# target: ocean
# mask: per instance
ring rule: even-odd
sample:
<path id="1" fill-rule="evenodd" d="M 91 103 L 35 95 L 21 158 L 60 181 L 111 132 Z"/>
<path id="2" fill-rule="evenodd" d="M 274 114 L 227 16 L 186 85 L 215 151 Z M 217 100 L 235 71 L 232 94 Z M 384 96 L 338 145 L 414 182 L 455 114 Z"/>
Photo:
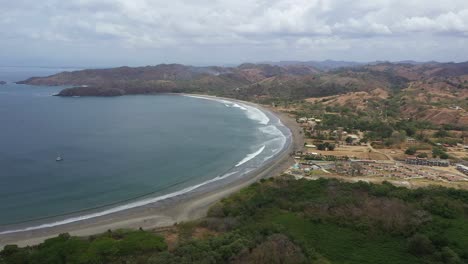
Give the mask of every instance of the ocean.
<path id="1" fill-rule="evenodd" d="M 24 68 L 0 67 L 0 80 L 8 81 L 7 85 L 0 85 L 0 234 L 58 225 L 103 215 L 165 199 L 214 184 L 228 183 L 261 166 L 280 152 L 290 136 L 289 131 L 275 116 L 246 104 L 214 98 L 174 95 L 141 95 L 105 98 L 97 97 L 64 98 L 51 95 L 65 87 L 54 87 L 19 85 L 11 82 L 34 76 L 49 75 L 64 69 Z M 56 161 L 57 156 L 63 157 L 63 161 Z"/>

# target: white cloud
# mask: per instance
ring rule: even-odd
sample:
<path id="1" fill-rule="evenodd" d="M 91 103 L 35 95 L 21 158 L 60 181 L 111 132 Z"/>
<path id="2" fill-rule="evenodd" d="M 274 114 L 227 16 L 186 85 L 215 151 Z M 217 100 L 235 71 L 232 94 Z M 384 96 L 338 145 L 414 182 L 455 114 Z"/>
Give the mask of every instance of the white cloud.
<path id="1" fill-rule="evenodd" d="M 468 35 L 468 2 L 464 0 L 304 0 L 204 0 L 195 1 L 183 0 L 45 0 L 39 2 L 32 0 L 3 1 L 0 5 L 0 34 L 7 37 L 3 46 L 14 47 L 14 41 L 26 43 L 30 40 L 45 42 L 44 52 L 55 45 L 74 50 L 82 47 L 99 46 L 105 51 L 110 45 L 109 53 L 116 50 L 136 52 L 140 49 L 154 49 L 159 53 L 163 48 L 165 53 L 158 57 L 180 59 L 179 50 L 195 51 L 208 57 L 215 46 L 217 50 L 233 50 L 232 54 L 225 55 L 225 60 L 232 60 L 235 54 L 250 54 L 251 49 L 255 51 L 250 60 L 261 60 L 281 49 L 288 49 L 288 54 L 305 54 L 313 46 L 332 56 L 343 56 L 338 51 L 355 49 L 365 45 L 370 48 L 386 46 L 390 50 L 400 50 L 401 45 L 424 40 L 447 45 L 446 38 L 451 38 L 452 42 L 466 43 Z M 458 51 L 458 55 L 468 56 L 468 51 Z M 149 56 L 141 55 L 141 62 Z M 406 55 L 411 56 L 413 52 L 408 50 Z M 215 60 L 224 60 L 217 56 Z M 105 53 L 98 55 L 105 58 Z M 23 47 L 16 45 L 18 50 Z"/>
<path id="2" fill-rule="evenodd" d="M 352 47 L 351 46 L 347 41 L 342 39 L 338 37 L 314 37 L 312 38 L 301 38 L 296 41 L 295 45 L 298 49 L 302 49 L 319 51 L 324 49 L 331 50 L 346 50 Z"/>
<path id="3" fill-rule="evenodd" d="M 425 32 L 448 33 L 458 33 L 464 35 L 468 35 L 468 9 L 457 12 L 449 12 L 437 15 L 432 17 L 424 16 L 420 16 L 410 17 L 405 19 L 400 23 L 395 26 L 404 32 L 412 31 L 415 32 Z"/>
<path id="4" fill-rule="evenodd" d="M 347 34 L 348 36 L 353 35 L 361 36 L 368 35 L 370 36 L 375 35 L 388 35 L 393 33 L 388 26 L 384 24 L 378 23 L 371 20 L 365 19 L 360 20 L 352 18 L 344 22 L 336 23 L 333 27 L 334 31 L 338 34 Z"/>

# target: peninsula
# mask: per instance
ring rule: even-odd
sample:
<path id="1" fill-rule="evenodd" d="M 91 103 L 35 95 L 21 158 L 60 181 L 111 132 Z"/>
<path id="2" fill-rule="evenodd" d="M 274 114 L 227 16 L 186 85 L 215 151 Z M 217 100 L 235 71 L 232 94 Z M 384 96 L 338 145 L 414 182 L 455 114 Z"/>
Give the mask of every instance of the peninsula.
<path id="1" fill-rule="evenodd" d="M 46 77 L 35 77 L 19 82 L 19 84 L 61 86 L 72 86 L 61 91 L 58 96 L 115 96 L 139 94 L 178 93 L 195 93 L 227 97 L 264 104 L 287 102 L 297 102 L 314 98 L 322 98 L 314 101 L 330 105 L 331 101 L 335 101 L 342 106 L 346 104 L 350 107 L 357 106 L 361 109 L 378 106 L 373 103 L 388 105 L 391 99 L 403 118 L 413 118 L 439 124 L 448 124 L 460 127 L 468 125 L 468 118 L 465 111 L 466 97 L 468 97 L 468 62 L 458 63 L 439 63 L 435 62 L 417 63 L 411 61 L 394 63 L 384 62 L 376 62 L 365 64 L 342 63 L 328 61 L 321 63 L 296 62 L 261 64 L 245 63 L 235 67 L 197 67 L 178 64 L 163 64 L 155 66 L 137 67 L 124 67 L 105 69 L 91 69 L 60 73 Z M 340 100 L 331 100 L 333 96 L 340 96 Z"/>

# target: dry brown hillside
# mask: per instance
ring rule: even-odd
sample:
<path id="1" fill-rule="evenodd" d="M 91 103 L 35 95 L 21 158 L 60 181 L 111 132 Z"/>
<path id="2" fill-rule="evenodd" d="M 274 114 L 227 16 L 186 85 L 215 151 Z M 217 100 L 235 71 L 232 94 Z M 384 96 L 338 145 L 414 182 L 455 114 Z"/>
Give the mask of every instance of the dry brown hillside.
<path id="1" fill-rule="evenodd" d="M 315 97 L 306 99 L 307 102 L 315 103 L 319 102 L 327 106 L 344 106 L 354 109 L 372 111 L 378 103 L 385 105 L 390 95 L 398 101 L 400 118 L 414 118 L 427 121 L 439 125 L 446 124 L 461 127 L 468 127 L 468 63 L 456 63 L 441 64 L 437 63 L 423 64 L 419 65 L 382 63 L 377 65 L 370 65 L 359 68 L 354 68 L 340 71 L 325 77 L 338 83 L 355 83 L 359 86 L 358 91 L 324 97 Z"/>
<path id="2" fill-rule="evenodd" d="M 246 100 L 305 100 L 312 103 L 320 102 L 327 106 L 346 106 L 352 109 L 373 111 L 380 110 L 384 112 L 390 107 L 402 118 L 415 118 L 432 122 L 436 124 L 449 124 L 459 126 L 468 126 L 467 118 L 468 100 L 468 62 L 464 63 L 425 63 L 421 64 L 383 63 L 345 68 L 322 72 L 310 66 L 300 64 L 277 66 L 279 65 L 245 63 L 236 67 L 197 67 L 174 64 L 166 64 L 136 68 L 126 67 L 65 72 L 47 77 L 31 78 L 20 83 L 39 85 L 87 85 L 87 87 L 80 87 L 64 90 L 61 95 L 67 96 L 144 94 L 148 93 L 171 92 L 203 93 L 231 97 Z"/>
<path id="3" fill-rule="evenodd" d="M 346 93 L 341 95 L 337 95 L 318 98 L 307 98 L 306 101 L 311 103 L 315 103 L 320 102 L 327 106 L 329 105 L 332 106 L 337 105 L 342 106 L 346 106 L 352 109 L 364 110 L 368 108 L 368 104 L 370 100 L 379 101 L 384 100 L 388 98 L 389 92 L 381 88 L 378 88 L 368 92 L 364 91 Z"/>

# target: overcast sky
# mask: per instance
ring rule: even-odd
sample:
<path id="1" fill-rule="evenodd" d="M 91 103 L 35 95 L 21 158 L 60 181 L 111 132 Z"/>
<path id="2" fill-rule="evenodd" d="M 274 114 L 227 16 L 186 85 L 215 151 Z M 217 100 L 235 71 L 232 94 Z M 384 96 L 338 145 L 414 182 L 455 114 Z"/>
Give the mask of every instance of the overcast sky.
<path id="1" fill-rule="evenodd" d="M 181 63 L 199 65 L 288 60 L 322 60 L 327 59 L 361 61 L 388 60 L 413 60 L 468 61 L 468 0 L 150 0 L 0 0 L 0 65 L 84 66 L 151 65 L 162 63 Z"/>

